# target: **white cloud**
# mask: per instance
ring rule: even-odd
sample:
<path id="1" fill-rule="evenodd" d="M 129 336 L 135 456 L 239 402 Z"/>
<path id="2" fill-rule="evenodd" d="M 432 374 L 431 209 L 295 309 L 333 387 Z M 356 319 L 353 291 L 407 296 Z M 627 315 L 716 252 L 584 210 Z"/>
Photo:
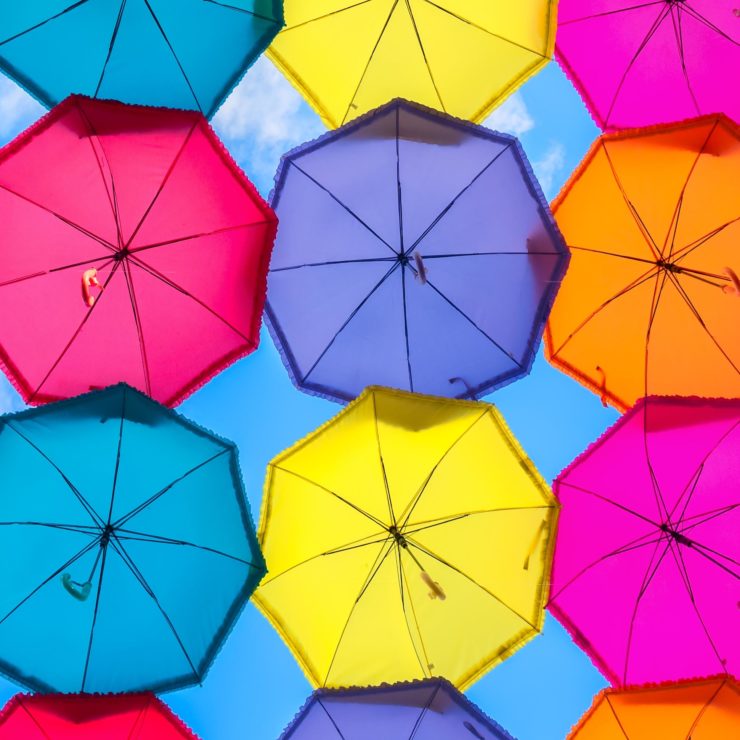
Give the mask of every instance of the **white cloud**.
<path id="1" fill-rule="evenodd" d="M 565 150 L 561 143 L 551 143 L 549 147 L 541 158 L 532 163 L 533 169 L 540 183 L 542 190 L 548 199 L 552 199 L 555 195 L 554 188 L 556 181 L 556 177 L 565 165 Z"/>
<path id="2" fill-rule="evenodd" d="M 267 58 L 262 56 L 232 93 L 213 119 L 214 127 L 255 184 L 265 193 L 271 189 L 273 177 L 277 168 L 281 155 L 290 149 L 325 132 L 325 128 L 318 117 L 308 106 L 299 94 Z"/>
<path id="3" fill-rule="evenodd" d="M 9 79 L 0 74 L 0 144 L 12 138 L 27 126 L 44 113 L 44 108 L 27 93 Z"/>
<path id="4" fill-rule="evenodd" d="M 484 122 L 486 126 L 494 130 L 514 135 L 518 137 L 534 128 L 535 123 L 520 93 L 514 93 L 501 105 L 492 112 Z"/>

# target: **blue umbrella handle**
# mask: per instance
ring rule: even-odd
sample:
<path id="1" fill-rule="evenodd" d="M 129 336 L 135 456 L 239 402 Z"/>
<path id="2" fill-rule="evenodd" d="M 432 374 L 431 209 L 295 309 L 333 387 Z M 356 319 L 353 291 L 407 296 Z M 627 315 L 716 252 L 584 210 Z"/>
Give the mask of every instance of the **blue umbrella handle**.
<path id="1" fill-rule="evenodd" d="M 85 601 L 89 596 L 92 585 L 91 581 L 81 584 L 72 580 L 69 573 L 64 573 L 61 578 L 62 584 L 67 592 L 74 598 L 79 601 Z"/>

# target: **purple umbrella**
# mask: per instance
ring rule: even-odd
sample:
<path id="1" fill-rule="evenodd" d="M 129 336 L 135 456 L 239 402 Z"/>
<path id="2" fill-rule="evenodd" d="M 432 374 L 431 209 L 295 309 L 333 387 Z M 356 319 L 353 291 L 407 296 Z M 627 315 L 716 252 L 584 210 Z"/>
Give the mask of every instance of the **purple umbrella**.
<path id="1" fill-rule="evenodd" d="M 436 395 L 464 397 L 479 396 L 529 373 L 548 312 L 567 264 L 568 252 L 517 139 L 404 101 L 396 101 L 285 155 L 277 174 L 272 203 L 280 222 L 269 278 L 267 321 L 294 383 L 302 390 L 340 402 L 351 400 L 367 385 L 376 384 Z"/>
<path id="2" fill-rule="evenodd" d="M 279 740 L 378 740 L 407 740 L 412 737 L 416 740 L 513 740 L 509 734 L 486 716 L 462 694 L 444 679 L 437 678 L 361 689 L 320 689 L 314 692 Z"/>

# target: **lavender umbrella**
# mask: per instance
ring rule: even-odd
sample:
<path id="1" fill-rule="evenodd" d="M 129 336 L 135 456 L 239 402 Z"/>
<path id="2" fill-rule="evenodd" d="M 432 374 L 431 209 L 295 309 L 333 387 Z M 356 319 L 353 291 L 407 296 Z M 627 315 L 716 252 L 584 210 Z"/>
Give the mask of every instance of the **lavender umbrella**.
<path id="1" fill-rule="evenodd" d="M 292 723 L 279 740 L 367 740 L 407 740 L 412 737 L 416 740 L 513 740 L 509 734 L 486 716 L 462 694 L 444 679 L 427 679 L 418 681 L 360 689 L 317 690 L 311 696 Z"/>
<path id="2" fill-rule="evenodd" d="M 302 390 L 340 402 L 353 399 L 366 385 L 377 384 L 442 396 L 478 396 L 529 373 L 547 315 L 568 261 L 568 252 L 517 139 L 404 101 L 395 101 L 284 156 L 271 200 L 280 222 L 269 278 L 267 321 L 294 383 Z"/>

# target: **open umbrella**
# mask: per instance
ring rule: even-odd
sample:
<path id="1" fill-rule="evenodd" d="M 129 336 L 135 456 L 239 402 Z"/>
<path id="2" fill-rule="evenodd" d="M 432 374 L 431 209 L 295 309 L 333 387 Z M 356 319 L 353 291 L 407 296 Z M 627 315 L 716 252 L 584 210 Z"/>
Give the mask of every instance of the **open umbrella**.
<path id="1" fill-rule="evenodd" d="M 546 355 L 553 364 L 598 394 L 604 402 L 625 410 L 641 397 L 649 394 L 740 397 L 740 332 L 737 327 L 740 304 L 740 265 L 737 248 L 740 231 L 740 132 L 735 122 L 716 115 L 677 124 L 600 136 L 554 202 L 553 211 L 573 256 L 545 330 Z"/>
<path id="2" fill-rule="evenodd" d="M 33 690 L 103 692 L 171 689 L 200 682 L 264 570 L 241 480 L 235 447 L 123 384 L 64 402 L 0 418 L 0 562 L 5 563 L 0 594 L 0 671 Z"/>
<path id="3" fill-rule="evenodd" d="M 329 128 L 334 128 L 397 97 L 404 97 L 469 120 L 481 121 L 495 106 L 552 58 L 556 24 L 556 0 L 519 0 L 515 4 L 483 0 L 376 0 L 361 2 L 354 0 L 332 0 L 312 4 L 301 0 L 285 0 L 286 27 L 273 42 L 267 53 L 320 115 Z"/>
<path id="4" fill-rule="evenodd" d="M 169 708 L 154 695 L 146 693 L 121 695 L 60 694 L 44 695 L 14 695 L 0 713 L 0 740 L 197 740 L 197 738 Z"/>
<path id="5" fill-rule="evenodd" d="M 699 115 L 720 112 L 740 121 L 740 101 L 736 82 L 740 74 L 740 36 L 737 1 L 730 0 L 560 0 L 556 58 L 576 87 L 598 125 L 609 130 L 675 121 Z"/>
<path id="6" fill-rule="evenodd" d="M 175 405 L 232 362 L 254 350 L 258 343 L 267 269 L 276 226 L 275 216 L 230 157 L 201 114 L 139 107 L 72 96 L 0 152 L 0 364 L 28 404 L 40 404 L 124 381 L 167 405 Z"/>
<path id="7" fill-rule="evenodd" d="M 376 737 L 385 740 L 460 740 L 512 740 L 511 736 L 486 716 L 471 702 L 444 679 L 434 678 L 391 685 L 383 685 L 366 688 L 322 689 L 315 691 L 290 725 L 281 736 L 281 740 L 369 740 Z"/>
<path id="8" fill-rule="evenodd" d="M 198 110 L 210 117 L 282 26 L 282 2 L 275 0 L 26 0 L 0 4 L 0 70 L 14 79 L 47 107 L 51 107 L 72 93 L 139 104 Z"/>
<path id="9" fill-rule="evenodd" d="M 722 740 L 740 736 L 740 689 L 737 682 L 725 676 L 657 686 L 638 687 L 626 690 L 606 689 L 595 698 L 593 705 L 568 736 L 570 740 L 691 740 Z"/>
<path id="10" fill-rule="evenodd" d="M 547 314 L 569 257 L 517 139 L 402 101 L 396 101 L 285 156 L 277 176 L 272 202 L 281 221 L 270 271 L 267 314 L 269 325 L 295 384 L 303 390 L 338 401 L 352 400 L 366 385 L 379 384 L 443 396 L 478 396 L 529 373 Z"/>
<path id="11" fill-rule="evenodd" d="M 651 397 L 638 403 L 555 480 L 554 488 L 562 506 L 552 578 L 552 593 L 549 608 L 614 686 L 678 680 L 717 673 L 740 675 L 740 643 L 737 638 L 738 604 L 740 600 L 740 489 L 740 401 Z"/>
<path id="12" fill-rule="evenodd" d="M 542 630 L 557 506 L 547 485 L 518 445 L 495 408 L 487 404 L 430 397 L 371 387 L 329 423 L 273 460 L 268 469 L 259 535 L 270 573 L 255 594 L 255 602 L 279 632 L 314 685 L 336 687 L 400 681 L 442 675 L 463 688 Z"/>

